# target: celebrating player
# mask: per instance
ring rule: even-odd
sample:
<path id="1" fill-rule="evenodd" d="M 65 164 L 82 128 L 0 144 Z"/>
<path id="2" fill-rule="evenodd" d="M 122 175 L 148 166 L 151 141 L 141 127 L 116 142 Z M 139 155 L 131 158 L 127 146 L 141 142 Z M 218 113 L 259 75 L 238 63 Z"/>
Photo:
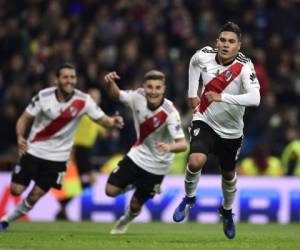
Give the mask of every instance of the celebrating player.
<path id="1" fill-rule="evenodd" d="M 111 98 L 118 99 L 126 105 L 132 110 L 135 127 L 137 135 L 137 140 L 128 153 L 119 163 L 115 170 L 111 174 L 107 182 L 106 189 L 106 195 L 114 197 L 126 191 L 130 187 L 135 186 L 135 191 L 131 199 L 130 204 L 126 212 L 116 223 L 114 227 L 111 231 L 111 234 L 122 234 L 126 232 L 129 224 L 140 212 L 144 203 L 149 199 L 159 192 L 161 183 L 164 177 L 167 173 L 175 152 L 185 151 L 187 147 L 187 143 L 183 132 L 179 115 L 172 102 L 164 98 L 165 88 L 165 77 L 163 73 L 159 71 L 154 70 L 147 72 L 144 78 L 143 88 L 135 90 L 124 91 L 119 89 L 115 81 L 120 79 L 116 72 L 111 72 L 105 76 L 105 80 L 107 92 Z"/>
<path id="2" fill-rule="evenodd" d="M 215 154 L 219 159 L 221 169 L 222 179 L 223 202 L 219 209 L 219 212 L 223 220 L 223 229 L 226 236 L 230 239 L 235 238 L 235 227 L 233 219 L 232 209 L 235 195 L 237 178 L 235 166 L 241 145 L 243 132 L 243 117 L 246 106 L 258 106 L 260 102 L 259 82 L 256 77 L 253 65 L 249 58 L 239 52 L 241 45 L 241 32 L 239 26 L 232 22 L 228 22 L 221 27 L 216 44 L 216 49 L 208 46 L 197 51 L 192 57 L 190 61 L 189 72 L 189 85 L 188 92 L 189 102 L 194 111 L 191 133 L 191 145 L 187 168 L 185 174 L 185 189 L 186 195 L 175 211 L 173 217 L 174 221 L 180 222 L 187 216 L 190 209 L 196 202 L 196 188 L 201 174 L 201 170 L 207 160 L 208 154 Z M 203 86 L 200 97 L 198 97 L 199 79 L 202 80 Z"/>
<path id="3" fill-rule="evenodd" d="M 22 194 L 28 186 L 32 179 L 35 183 L 28 196 L 9 213 L 2 217 L 0 223 L 0 231 L 7 231 L 10 222 L 20 217 L 29 212 L 40 198 L 47 193 L 51 187 L 60 188 L 62 183 L 73 142 L 72 139 L 78 123 L 81 116 L 86 114 L 96 122 L 106 127 L 112 127 L 123 128 L 123 119 L 119 116 L 108 117 L 96 104 L 90 96 L 74 88 L 77 82 L 76 71 L 73 65 L 65 63 L 58 67 L 56 74 L 56 87 L 51 87 L 40 91 L 32 100 L 18 120 L 16 125 L 16 129 L 20 159 L 13 171 L 11 186 L 11 193 L 16 196 Z M 33 119 L 33 123 L 28 140 L 24 138 L 26 130 Z"/>

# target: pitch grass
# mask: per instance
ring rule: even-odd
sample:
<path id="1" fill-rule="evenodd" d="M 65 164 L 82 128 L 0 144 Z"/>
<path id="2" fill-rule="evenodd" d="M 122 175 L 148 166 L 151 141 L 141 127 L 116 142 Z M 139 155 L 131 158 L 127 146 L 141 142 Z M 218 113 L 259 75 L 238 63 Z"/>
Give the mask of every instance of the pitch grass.
<path id="1" fill-rule="evenodd" d="M 258 250 L 296 250 L 300 250 L 300 224 L 283 225 L 273 224 L 262 225 L 242 224 L 237 224 L 237 237 L 233 240 L 227 240 L 223 234 L 221 224 L 206 224 L 190 223 L 170 224 L 157 222 L 145 224 L 135 223 L 131 225 L 126 235 L 112 235 L 108 234 L 113 224 L 105 223 L 82 222 L 78 223 L 65 222 L 43 223 L 16 222 L 11 224 L 10 230 L 4 233 L 0 233 L 0 250 L 51 250 L 61 249 L 64 250 L 86 250 L 121 250 L 125 249 L 132 250 L 196 250 L 200 250 L 204 249 L 211 250 L 217 249 L 239 250 L 253 249 Z"/>

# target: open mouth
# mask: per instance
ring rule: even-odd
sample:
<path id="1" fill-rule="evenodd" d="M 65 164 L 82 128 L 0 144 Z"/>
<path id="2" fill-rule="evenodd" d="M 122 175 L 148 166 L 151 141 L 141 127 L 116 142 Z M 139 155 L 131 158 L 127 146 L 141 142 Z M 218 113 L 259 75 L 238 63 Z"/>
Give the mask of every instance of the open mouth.
<path id="1" fill-rule="evenodd" d="M 159 96 L 149 96 L 149 98 L 157 98 Z"/>
<path id="2" fill-rule="evenodd" d="M 222 50 L 222 54 L 227 54 L 228 52 L 228 50 Z"/>

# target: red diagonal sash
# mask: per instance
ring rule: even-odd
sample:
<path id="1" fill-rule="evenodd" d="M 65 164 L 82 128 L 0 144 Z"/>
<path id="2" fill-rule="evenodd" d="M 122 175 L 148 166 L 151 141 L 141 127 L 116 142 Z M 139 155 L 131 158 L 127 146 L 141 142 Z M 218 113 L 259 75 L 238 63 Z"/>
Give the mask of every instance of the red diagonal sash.
<path id="1" fill-rule="evenodd" d="M 133 146 L 137 146 L 141 144 L 144 140 L 147 137 L 153 132 L 157 129 L 165 122 L 167 117 L 167 113 L 162 110 L 153 116 L 144 121 L 141 125 L 140 123 L 140 135 L 139 137 Z"/>
<path id="2" fill-rule="evenodd" d="M 223 72 L 211 80 L 206 86 L 203 93 L 200 98 L 200 104 L 196 110 L 194 111 L 196 112 L 200 112 L 202 113 L 207 109 L 211 102 L 207 102 L 209 101 L 205 98 L 205 93 L 209 91 L 213 91 L 219 93 L 220 93 L 237 77 L 240 73 L 243 67 L 243 64 L 239 63 L 235 63 Z"/>
<path id="3" fill-rule="evenodd" d="M 31 142 L 38 141 L 47 140 L 65 126 L 72 120 L 76 117 L 83 108 L 85 104 L 85 100 L 76 100 L 71 103 L 69 107 L 64 110 L 57 118 L 50 123 L 43 129 L 37 133 L 33 139 L 32 138 Z"/>

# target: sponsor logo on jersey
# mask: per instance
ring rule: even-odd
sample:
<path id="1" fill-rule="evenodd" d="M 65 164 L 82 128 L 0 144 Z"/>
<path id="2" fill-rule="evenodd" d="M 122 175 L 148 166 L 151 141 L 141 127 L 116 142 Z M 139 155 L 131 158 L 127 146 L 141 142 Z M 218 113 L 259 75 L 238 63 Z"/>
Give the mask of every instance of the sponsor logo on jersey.
<path id="1" fill-rule="evenodd" d="M 200 130 L 200 128 L 197 128 L 193 130 L 193 135 L 196 136 L 199 134 Z"/>
<path id="2" fill-rule="evenodd" d="M 232 78 L 233 75 L 231 71 L 227 71 L 225 75 L 225 80 L 228 81 Z"/>
<path id="3" fill-rule="evenodd" d="M 255 73 L 251 73 L 250 76 L 250 80 L 253 82 L 255 79 L 256 78 Z"/>

